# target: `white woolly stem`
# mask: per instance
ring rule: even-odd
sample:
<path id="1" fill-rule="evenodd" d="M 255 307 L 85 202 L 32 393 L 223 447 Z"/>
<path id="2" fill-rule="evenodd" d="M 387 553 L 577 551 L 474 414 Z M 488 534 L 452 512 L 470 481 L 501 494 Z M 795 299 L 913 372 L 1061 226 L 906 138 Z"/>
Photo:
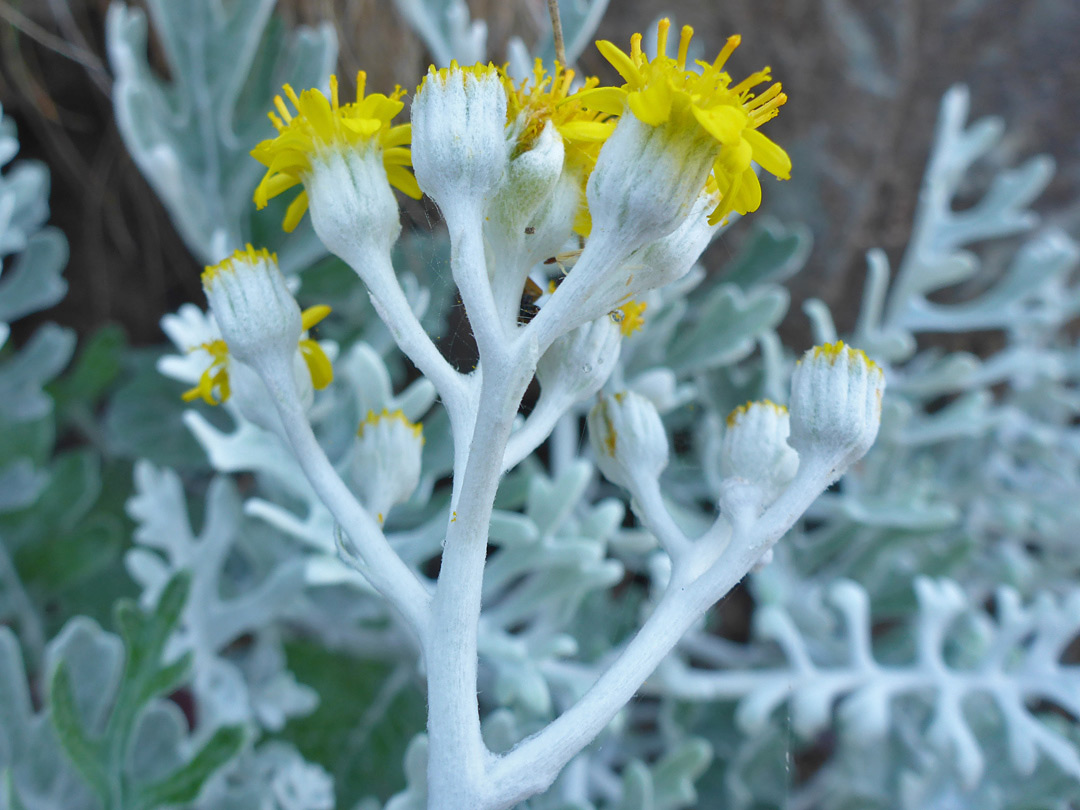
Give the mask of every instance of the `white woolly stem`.
<path id="1" fill-rule="evenodd" d="M 380 251 L 373 249 L 363 253 L 363 258 L 350 258 L 349 263 L 356 273 L 367 280 L 372 302 L 379 316 L 387 326 L 398 347 L 431 382 L 442 399 L 452 419 L 461 418 L 468 410 L 465 378 L 441 354 L 415 315 L 397 279 L 389 258 Z M 381 266 L 362 273 L 359 265 L 361 261 Z"/>
<path id="2" fill-rule="evenodd" d="M 481 797 L 487 790 L 486 771 L 491 755 L 482 741 L 477 693 L 478 638 L 482 590 L 490 521 L 507 443 L 520 400 L 535 368 L 536 353 L 524 351 L 521 343 L 498 349 L 505 361 L 481 352 L 481 388 L 474 427 L 466 439 L 470 443 L 463 470 L 456 471 L 452 515 L 448 526 L 433 606 L 432 629 L 425 646 L 425 662 L 428 675 L 428 774 L 429 810 L 485 806 Z"/>
<path id="3" fill-rule="evenodd" d="M 607 726 L 695 622 L 746 575 L 762 554 L 782 536 L 828 484 L 834 468 L 832 464 L 812 458 L 805 461 L 797 476 L 777 501 L 745 534 L 735 537 L 720 558 L 703 574 L 694 578 L 691 566 L 676 564 L 671 581 L 655 609 L 638 632 L 578 702 L 540 732 L 526 739 L 499 759 L 489 775 L 491 800 L 484 810 L 503 810 L 549 787 L 564 766 Z"/>
<path id="4" fill-rule="evenodd" d="M 522 742 L 499 760 L 489 775 L 493 800 L 487 810 L 507 808 L 547 788 L 565 765 L 603 730 L 616 714 L 633 696 L 661 661 L 710 604 L 700 592 L 669 588 L 647 621 L 615 660 L 578 702 L 540 732 Z"/>
<path id="5" fill-rule="evenodd" d="M 636 469 L 632 474 L 631 486 L 632 504 L 635 512 L 657 539 L 673 561 L 679 559 L 690 546 L 690 541 L 674 521 L 662 498 L 658 478 L 636 474 Z"/>
<path id="6" fill-rule="evenodd" d="M 286 435 L 294 454 L 310 484 L 355 546 L 365 565 L 365 576 L 387 601 L 406 618 L 420 639 L 426 637 L 430 616 L 431 595 L 415 574 L 400 558 L 387 541 L 376 521 L 371 517 L 342 480 L 319 444 L 291 382 L 293 373 L 290 362 L 281 358 L 280 368 L 275 368 L 272 361 L 258 369 L 276 404 Z"/>
<path id="7" fill-rule="evenodd" d="M 482 212 L 480 206 L 463 203 L 460 208 L 444 211 L 451 239 L 451 269 L 476 340 L 481 360 L 491 361 L 505 355 L 509 340 L 503 329 L 489 279 L 484 245 Z"/>
<path id="8" fill-rule="evenodd" d="M 550 435 L 560 419 L 572 405 L 562 396 L 545 395 L 543 391 L 533 410 L 522 425 L 510 436 L 504 456 L 503 469 L 507 471 L 513 468 L 537 449 Z"/>
<path id="9" fill-rule="evenodd" d="M 590 300 L 593 293 L 605 276 L 613 272 L 626 261 L 630 253 L 609 234 L 597 234 L 588 241 L 577 263 L 533 320 L 523 330 L 534 335 L 541 353 L 545 352 L 556 339 L 577 327 L 604 314 L 596 311 L 596 305 Z"/>

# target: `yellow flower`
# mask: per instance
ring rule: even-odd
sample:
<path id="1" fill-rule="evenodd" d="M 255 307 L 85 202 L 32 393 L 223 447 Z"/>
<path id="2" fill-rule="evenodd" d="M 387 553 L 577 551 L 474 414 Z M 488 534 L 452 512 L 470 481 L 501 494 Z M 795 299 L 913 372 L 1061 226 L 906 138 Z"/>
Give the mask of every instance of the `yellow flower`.
<path id="1" fill-rule="evenodd" d="M 217 405 L 228 400 L 232 392 L 229 373 L 230 361 L 229 349 L 225 340 L 217 339 L 194 347 L 191 351 L 202 349 L 210 355 L 211 363 L 200 377 L 198 384 L 182 394 L 183 401 L 188 402 L 201 398 L 209 405 Z M 308 308 L 301 313 L 302 334 L 297 347 L 310 375 L 313 387 L 318 391 L 328 386 L 333 379 L 333 366 L 319 344 L 307 336 L 307 332 L 324 319 L 332 310 L 324 304 Z M 206 267 L 203 273 L 204 283 L 211 282 L 222 273 L 232 270 L 236 261 L 250 265 L 260 262 L 276 262 L 276 256 L 265 249 L 256 250 L 250 244 L 243 250 L 238 250 L 230 257 L 216 265 Z"/>
<path id="2" fill-rule="evenodd" d="M 600 81 L 594 77 L 587 78 L 582 88 L 576 94 L 570 91 L 576 73 L 557 63 L 554 75 L 548 75 L 540 58 L 535 61 L 533 75 L 517 85 L 503 72 L 508 99 L 507 113 L 508 123 L 521 126 L 517 141 L 518 153 L 529 150 L 550 120 L 564 142 L 567 162 L 572 166 L 582 169 L 586 177 L 594 165 L 601 146 L 614 129 L 616 121 L 609 113 L 584 107 L 580 100 L 581 94 L 597 87 Z"/>
<path id="3" fill-rule="evenodd" d="M 377 93 L 365 95 L 366 73 L 360 70 L 357 77 L 357 101 L 343 105 L 339 103 L 337 77 L 330 76 L 331 97 L 329 101 L 319 89 L 306 90 L 299 95 L 288 84 L 282 88 L 297 113 L 292 113 L 281 96 L 275 98 L 277 114 L 270 111 L 269 116 L 278 133 L 277 137 L 260 142 L 250 154 L 268 169 L 253 196 L 258 209 L 264 208 L 270 199 L 302 183 L 321 153 L 328 149 L 356 150 L 379 148 L 389 184 L 416 200 L 422 195 L 411 172 L 411 153 L 408 147 L 411 137 L 410 124 L 391 125 L 391 121 L 404 107 L 401 101 L 404 91 L 399 87 L 389 96 Z M 292 231 L 300 221 L 308 206 L 307 191 L 302 191 L 289 206 L 283 224 L 285 231 Z"/>
<path id="4" fill-rule="evenodd" d="M 641 49 L 642 34 L 633 35 L 629 55 L 607 40 L 597 42 L 598 49 L 626 81 L 622 87 L 598 87 L 582 93 L 578 103 L 616 116 L 628 108 L 639 121 L 654 127 L 670 127 L 694 137 L 704 136 L 715 142 L 717 153 L 711 178 L 721 199 L 709 220 L 714 224 L 724 219 L 733 210 L 743 214 L 756 210 L 761 202 L 761 187 L 750 163 L 752 160 L 779 179 L 790 179 L 791 160 L 783 149 L 757 130 L 761 125 L 775 117 L 787 98 L 777 82 L 755 96 L 752 89 L 772 79 L 767 67 L 734 84 L 723 66 L 740 42 L 740 36 L 731 36 L 713 63 L 698 61 L 699 72 L 687 68 L 686 57 L 693 31 L 688 25 L 682 29 L 677 57 L 672 58 L 666 53 L 670 21 L 664 18 L 658 25 L 657 56 L 650 60 Z"/>

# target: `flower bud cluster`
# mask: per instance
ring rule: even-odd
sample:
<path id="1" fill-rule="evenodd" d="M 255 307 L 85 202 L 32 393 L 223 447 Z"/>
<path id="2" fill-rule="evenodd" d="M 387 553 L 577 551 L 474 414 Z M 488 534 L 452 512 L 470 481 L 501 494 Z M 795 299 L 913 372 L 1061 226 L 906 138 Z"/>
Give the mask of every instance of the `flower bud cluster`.
<path id="1" fill-rule="evenodd" d="M 767 400 L 747 403 L 729 414 L 720 448 L 721 509 L 755 514 L 776 500 L 783 491 L 805 469 L 808 486 L 822 488 L 837 478 L 845 469 L 865 454 L 875 439 L 880 422 L 881 399 L 884 388 L 884 376 L 880 368 L 862 352 L 838 342 L 812 348 L 801 359 L 792 378 L 790 410 Z"/>

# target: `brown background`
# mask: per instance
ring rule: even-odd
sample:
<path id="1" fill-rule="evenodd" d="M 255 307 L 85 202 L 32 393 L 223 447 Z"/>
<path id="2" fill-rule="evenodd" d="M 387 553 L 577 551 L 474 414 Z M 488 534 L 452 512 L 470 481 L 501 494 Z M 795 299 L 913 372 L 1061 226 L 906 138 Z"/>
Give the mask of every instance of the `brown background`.
<path id="1" fill-rule="evenodd" d="M 1037 207 L 1075 235 L 1080 229 L 1080 135 L 1080 4 L 1072 0 L 689 0 L 612 0 L 597 36 L 625 45 L 631 33 L 648 27 L 662 10 L 693 26 L 712 55 L 730 33 L 741 32 L 744 43 L 730 65 L 737 75 L 769 63 L 791 99 L 768 132 L 793 152 L 796 173 L 790 184 L 766 184 L 766 210 L 786 222 L 806 221 L 814 229 L 816 243 L 807 270 L 791 283 L 796 303 L 813 294 L 833 305 L 841 331 L 853 326 L 866 248 L 881 245 L 896 261 L 906 241 L 941 94 L 954 82 L 970 84 L 973 115 L 1000 114 L 1009 124 L 1005 153 L 1014 161 L 1043 151 L 1057 158 L 1060 173 Z M 73 250 L 67 274 L 72 294 L 48 316 L 85 332 L 111 320 L 122 323 L 136 343 L 159 342 L 158 318 L 184 301 L 199 300 L 198 267 L 173 231 L 167 216 L 125 152 L 112 122 L 102 32 L 106 0 L 0 0 L 0 100 L 19 125 L 24 155 L 44 159 L 53 171 L 52 222 L 65 230 Z M 340 34 L 340 72 L 350 76 L 361 65 L 369 72 L 369 87 L 414 86 L 427 62 L 423 46 L 399 19 L 390 0 L 281 0 L 280 11 L 293 21 L 333 20 Z M 470 8 L 490 21 L 489 52 L 499 59 L 511 33 L 534 42 L 547 20 L 545 0 L 471 0 Z M 737 230 L 713 247 L 707 263 L 714 268 L 738 246 Z M 612 77 L 609 67 L 591 47 L 580 62 L 585 71 Z M 788 327 L 797 342 L 806 334 L 795 306 Z M 870 69 L 856 69 L 867 42 L 876 53 Z"/>

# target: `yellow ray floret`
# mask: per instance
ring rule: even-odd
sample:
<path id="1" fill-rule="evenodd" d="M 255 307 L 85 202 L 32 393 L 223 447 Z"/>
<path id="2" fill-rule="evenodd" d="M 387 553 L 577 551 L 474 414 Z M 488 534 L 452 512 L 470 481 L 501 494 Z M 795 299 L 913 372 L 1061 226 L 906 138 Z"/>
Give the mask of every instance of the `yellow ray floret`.
<path id="1" fill-rule="evenodd" d="M 191 351 L 199 349 L 206 351 L 211 356 L 211 365 L 203 372 L 197 385 L 181 394 L 183 401 L 188 402 L 201 398 L 208 404 L 214 406 L 226 401 L 231 394 L 228 370 L 228 351 L 226 343 L 221 338 L 195 347 Z"/>
<path id="2" fill-rule="evenodd" d="M 357 77 L 357 95 L 355 103 L 339 104 L 337 76 L 330 76 L 330 100 L 318 89 L 305 90 L 298 96 L 289 84 L 282 88 L 293 108 L 292 112 L 281 95 L 275 98 L 276 113 L 270 111 L 269 116 L 278 133 L 276 137 L 262 141 L 250 153 L 268 169 L 255 191 L 254 200 L 259 210 L 267 205 L 268 200 L 304 182 L 305 175 L 311 171 L 313 158 L 328 149 L 380 149 L 389 184 L 416 200 L 422 195 L 411 172 L 411 153 L 408 147 L 411 139 L 411 124 L 391 125 L 391 120 L 404 108 L 401 99 L 405 92 L 399 87 L 389 96 L 377 93 L 365 95 L 366 73 L 360 70 Z M 302 190 L 289 206 L 283 224 L 285 231 L 293 231 L 308 208 L 307 192 Z"/>
<path id="3" fill-rule="evenodd" d="M 647 302 L 634 300 L 628 301 L 612 314 L 619 326 L 622 336 L 627 337 L 641 329 L 644 323 L 644 313 L 648 307 Z"/>
<path id="4" fill-rule="evenodd" d="M 753 89 L 772 80 L 767 67 L 734 84 L 723 66 L 740 42 L 740 36 L 731 36 L 713 63 L 698 61 L 698 72 L 687 68 L 686 60 L 693 29 L 687 25 L 682 29 L 677 55 L 673 58 L 667 54 L 670 21 L 662 18 L 658 27 L 656 58 L 649 59 L 641 49 L 642 34 L 633 35 L 629 55 L 609 41 L 597 42 L 598 49 L 626 81 L 621 87 L 597 87 L 582 94 L 581 104 L 612 114 L 621 114 L 626 108 L 650 127 L 669 126 L 715 141 L 717 152 L 712 177 L 721 199 L 709 220 L 716 224 L 733 211 L 744 214 L 759 208 L 762 190 L 750 162 L 757 162 L 764 170 L 781 179 L 790 179 L 791 162 L 786 152 L 757 129 L 775 116 L 787 99 L 779 83 L 773 83 L 757 95 Z"/>

